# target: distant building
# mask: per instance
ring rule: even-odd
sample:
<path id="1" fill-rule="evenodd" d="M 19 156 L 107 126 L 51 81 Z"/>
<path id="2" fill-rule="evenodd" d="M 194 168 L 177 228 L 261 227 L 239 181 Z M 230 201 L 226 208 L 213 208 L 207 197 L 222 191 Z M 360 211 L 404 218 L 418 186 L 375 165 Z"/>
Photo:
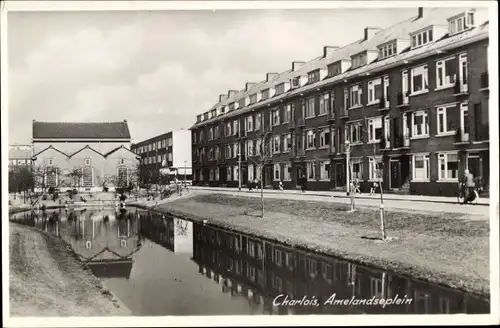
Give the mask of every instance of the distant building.
<path id="1" fill-rule="evenodd" d="M 141 177 L 141 182 L 145 183 L 147 179 L 151 183 L 156 183 L 160 182 L 159 176 L 167 175 L 165 179 L 170 180 L 177 176 L 179 180 L 183 180 L 192 181 L 192 176 L 191 163 L 192 159 L 191 152 L 191 131 L 187 130 L 179 130 L 177 131 L 171 131 L 148 139 L 132 145 L 131 150 L 140 157 Z"/>
<path id="2" fill-rule="evenodd" d="M 33 153 L 33 147 L 30 145 L 9 145 L 9 171 L 13 170 L 17 170 L 23 167 L 31 167 L 31 160 Z"/>
<path id="3" fill-rule="evenodd" d="M 90 123 L 42 122 L 33 121 L 33 163 L 37 178 L 35 189 L 43 187 L 73 188 L 78 187 L 90 191 L 101 191 L 104 185 L 111 189 L 119 185 L 124 186 L 134 181 L 138 162 L 137 156 L 130 150 L 131 138 L 126 120 L 121 122 Z"/>

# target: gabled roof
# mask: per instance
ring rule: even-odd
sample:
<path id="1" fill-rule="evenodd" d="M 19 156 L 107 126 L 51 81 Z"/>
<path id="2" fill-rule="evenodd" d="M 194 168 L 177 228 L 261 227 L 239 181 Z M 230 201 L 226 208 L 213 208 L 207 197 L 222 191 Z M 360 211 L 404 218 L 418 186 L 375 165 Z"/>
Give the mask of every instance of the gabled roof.
<path id="1" fill-rule="evenodd" d="M 32 149 L 23 148 L 9 147 L 9 151 L 8 158 L 11 159 L 30 159 L 32 156 Z"/>
<path id="2" fill-rule="evenodd" d="M 48 147 L 42 150 L 34 155 L 33 156 L 32 158 L 35 158 L 40 154 L 50 149 L 52 149 L 58 152 L 67 157 L 71 157 L 69 155 L 59 150 L 51 145 L 48 146 Z"/>
<path id="3" fill-rule="evenodd" d="M 86 145 L 86 146 L 82 148 L 74 153 L 68 156 L 71 157 L 72 157 L 86 149 L 88 149 L 102 156 L 103 157 L 105 157 L 104 154 L 103 154 L 89 146 L 90 145 Z"/>
<path id="4" fill-rule="evenodd" d="M 131 139 L 127 121 L 119 122 L 41 122 L 33 121 L 33 139 L 127 139 Z"/>
<path id="5" fill-rule="evenodd" d="M 346 46 L 337 49 L 326 56 L 320 56 L 309 61 L 299 67 L 294 72 L 290 69 L 273 77 L 269 82 L 263 81 L 252 86 L 248 91 L 242 90 L 231 97 L 223 99 L 215 104 L 211 109 L 218 108 L 227 105 L 232 102 L 236 102 L 242 98 L 299 76 L 307 75 L 308 72 L 321 68 L 325 68 L 330 64 L 334 63 L 360 53 L 367 50 L 376 50 L 378 45 L 394 39 L 409 39 L 410 33 L 432 25 L 447 25 L 447 18 L 465 11 L 470 8 L 451 8 L 434 8 L 425 10 L 423 17 L 419 18 L 415 16 L 375 33 L 372 37 L 367 40 L 360 39 Z M 251 105 L 247 105 L 244 109 L 250 108 L 254 109 L 263 105 L 294 94 L 304 92 L 307 87 L 304 86 L 267 99 Z M 241 108 L 233 111 L 227 112 L 214 118 L 195 123 L 190 129 L 228 117 L 241 114 Z M 460 33 L 459 38 L 471 37 L 484 31 L 484 25 L 479 24 L 471 31 Z M 357 69 L 349 70 L 343 74 L 341 78 L 351 77 L 352 73 L 358 74 L 374 66 L 366 65 Z M 422 47 L 417 49 L 403 53 L 397 56 L 390 57 L 391 61 L 400 59 L 401 55 L 407 57 L 419 53 L 419 49 L 423 49 L 426 47 Z M 451 41 L 458 41 L 454 36 L 449 38 L 429 44 L 430 48 L 445 46 L 449 39 L 454 39 Z M 375 65 L 381 62 L 385 64 L 391 63 L 385 59 L 375 61 Z M 334 78 L 327 78 L 328 83 L 338 81 L 338 76 Z M 324 81 L 318 83 L 310 84 L 316 87 Z M 476 21 L 480 21 L 481 18 L 477 16 Z"/>
<path id="6" fill-rule="evenodd" d="M 140 158 L 139 156 L 129 149 L 122 145 L 112 150 L 105 154 L 104 153 L 104 157 L 107 157 L 112 154 L 121 149 L 123 149 L 130 152 L 136 156 L 136 158 Z"/>

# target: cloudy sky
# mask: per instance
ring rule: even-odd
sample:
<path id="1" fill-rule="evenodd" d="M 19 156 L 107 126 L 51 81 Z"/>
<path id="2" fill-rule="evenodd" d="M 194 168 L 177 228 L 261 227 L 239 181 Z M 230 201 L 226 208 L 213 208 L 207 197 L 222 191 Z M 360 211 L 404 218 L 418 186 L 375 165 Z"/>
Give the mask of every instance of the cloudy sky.
<path id="1" fill-rule="evenodd" d="M 243 89 L 245 82 L 264 81 L 266 72 L 282 72 L 290 68 L 292 60 L 309 60 L 322 54 L 322 47 L 326 45 L 342 46 L 362 38 L 366 26 L 387 27 L 415 15 L 418 8 L 390 9 L 357 9 L 336 10 L 255 10 L 103 12 L 9 12 L 8 18 L 9 116 L 9 143 L 30 143 L 32 119 L 42 121 L 113 121 L 128 120 L 132 136 L 136 142 L 160 133 L 190 127 L 198 114 L 208 110 L 218 99 L 218 95 L 232 89 Z"/>

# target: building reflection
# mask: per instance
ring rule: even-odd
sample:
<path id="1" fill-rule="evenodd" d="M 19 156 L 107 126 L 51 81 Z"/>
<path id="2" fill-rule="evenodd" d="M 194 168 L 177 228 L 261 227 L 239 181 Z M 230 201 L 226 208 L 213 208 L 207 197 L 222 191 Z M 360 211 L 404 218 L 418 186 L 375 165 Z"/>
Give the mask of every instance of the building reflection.
<path id="1" fill-rule="evenodd" d="M 60 210 L 25 213 L 24 218 L 25 223 L 60 237 L 69 244 L 82 262 L 86 263 L 97 277 L 112 278 L 129 278 L 133 265 L 132 255 L 140 249 L 141 245 L 137 218 L 134 211 L 120 211 L 97 209 L 67 210 Z"/>
<path id="2" fill-rule="evenodd" d="M 199 266 L 199 273 L 221 285 L 222 292 L 247 298 L 255 308 L 261 308 L 263 313 L 274 314 L 375 314 L 379 313 L 410 314 L 485 313 L 489 313 L 489 303 L 450 289 L 435 286 L 388 273 L 377 269 L 354 264 L 334 258 L 311 253 L 247 235 L 198 224 L 193 224 L 193 242 L 194 246 L 193 259 Z M 324 304 L 334 292 L 337 298 L 347 299 L 391 298 L 397 296 L 402 300 L 405 296 L 413 299 L 411 304 L 382 307 L 373 305 L 339 306 Z M 281 294 L 287 295 L 288 299 L 301 300 L 304 296 L 308 299 L 317 298 L 320 306 L 273 306 L 273 299 Z"/>

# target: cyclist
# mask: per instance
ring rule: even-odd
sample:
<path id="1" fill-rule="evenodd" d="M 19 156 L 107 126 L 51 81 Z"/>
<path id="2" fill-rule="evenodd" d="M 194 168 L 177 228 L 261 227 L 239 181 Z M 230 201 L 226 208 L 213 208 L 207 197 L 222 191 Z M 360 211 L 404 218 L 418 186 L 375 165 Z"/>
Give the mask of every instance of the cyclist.
<path id="1" fill-rule="evenodd" d="M 464 182 L 463 180 L 464 186 L 463 184 L 464 192 L 464 203 L 467 203 L 474 200 L 476 197 L 475 187 L 475 183 L 473 175 L 470 173 L 468 169 L 465 169 L 464 174 Z"/>

